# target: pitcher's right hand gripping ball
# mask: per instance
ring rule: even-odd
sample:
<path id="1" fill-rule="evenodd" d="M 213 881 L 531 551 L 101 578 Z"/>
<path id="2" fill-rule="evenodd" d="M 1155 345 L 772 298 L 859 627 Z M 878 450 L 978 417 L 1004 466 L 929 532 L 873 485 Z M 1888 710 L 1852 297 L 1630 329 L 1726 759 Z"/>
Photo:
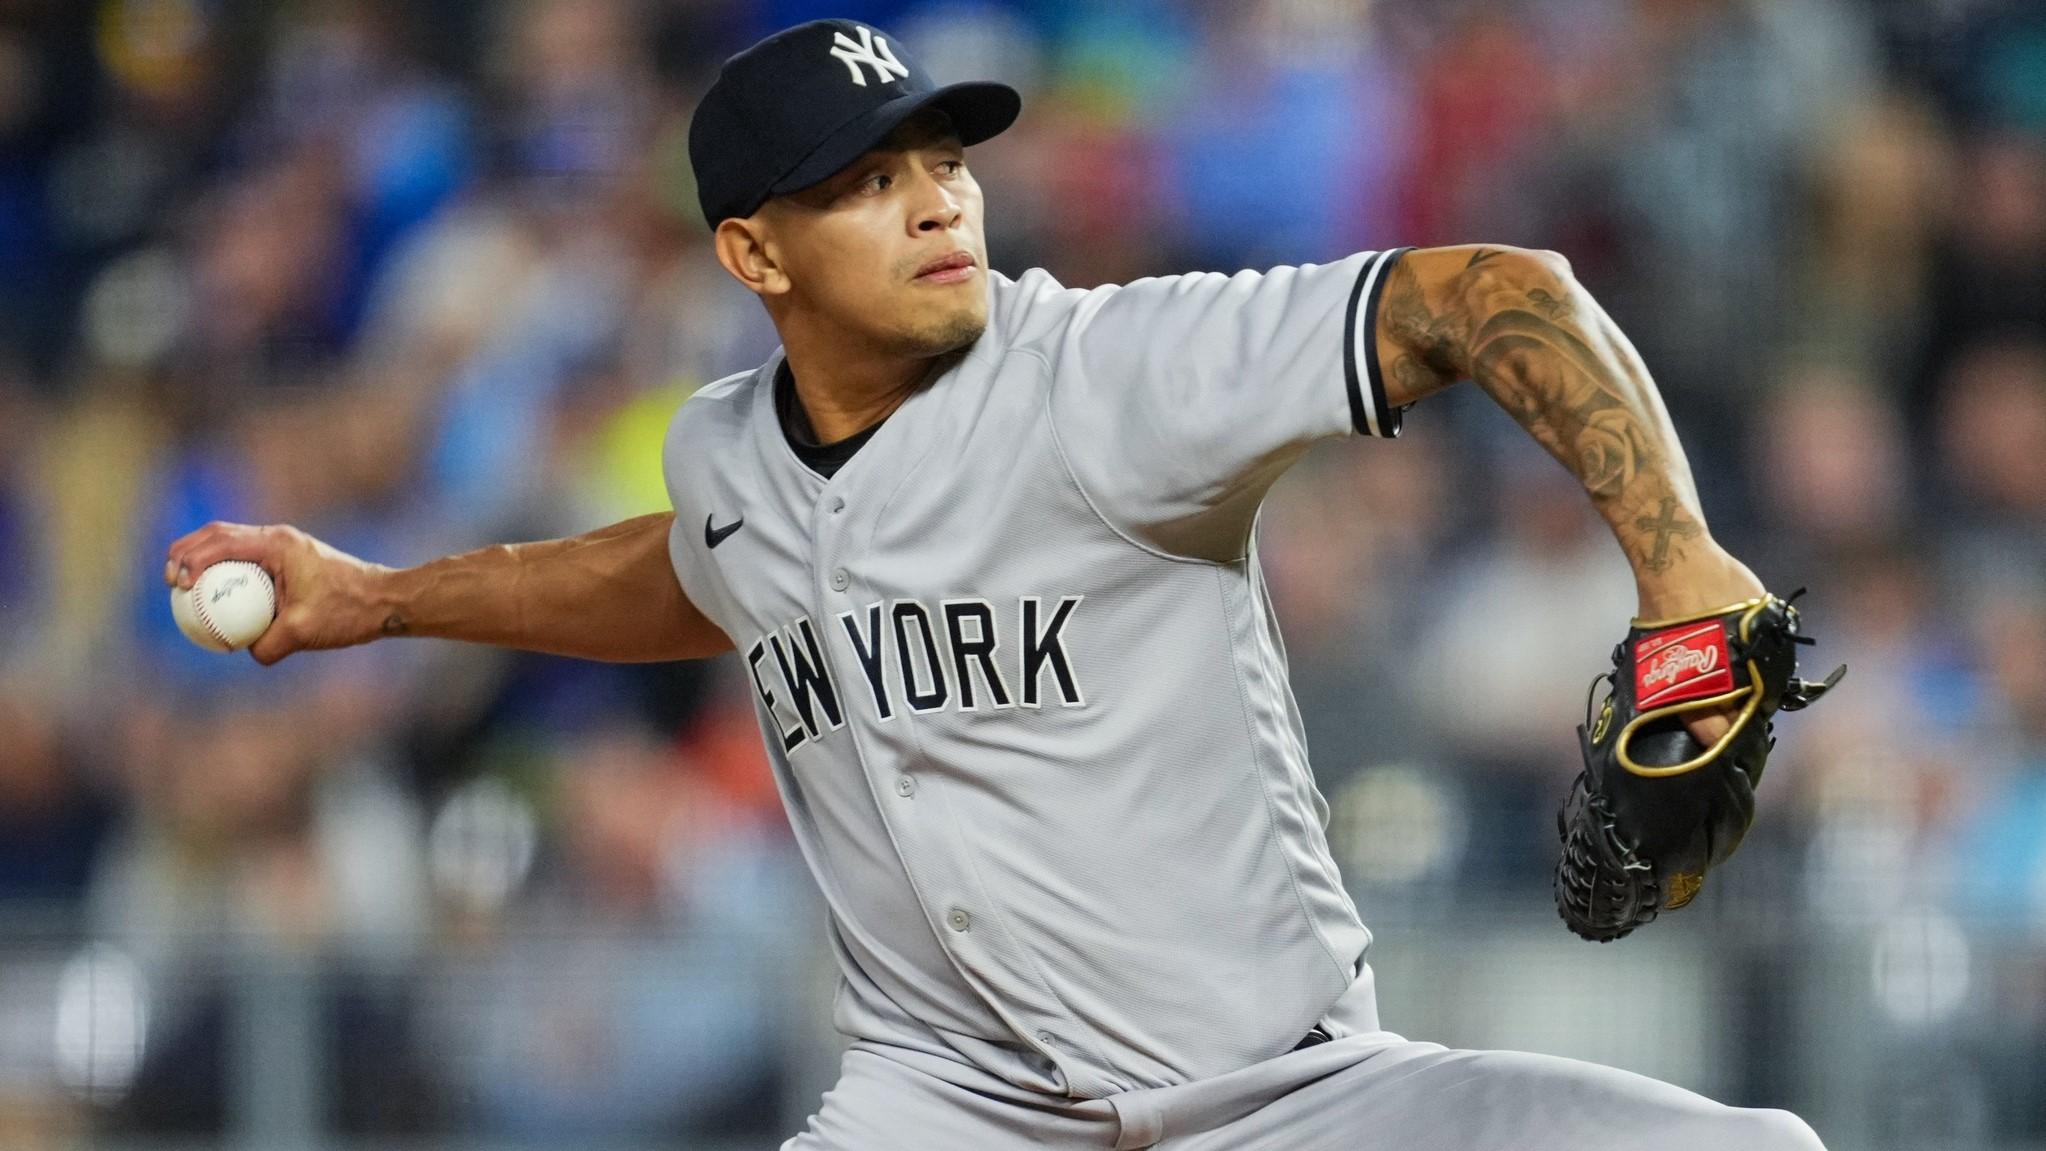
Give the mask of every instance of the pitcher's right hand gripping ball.
<path id="1" fill-rule="evenodd" d="M 1771 719 L 1775 712 L 1801 710 L 1840 680 L 1844 665 L 1818 683 L 1797 678 L 1796 645 L 1814 642 L 1800 634 L 1794 599 L 1768 595 L 1690 618 L 1635 624 L 1614 652 L 1615 670 L 1599 678 L 1611 686 L 1597 719 L 1578 729 L 1585 765 L 1558 817 L 1563 852 L 1555 876 L 1555 902 L 1564 920 L 1581 938 L 1601 942 L 1617 939 L 1655 918 L 1662 908 L 1681 908 L 1698 893 L 1706 872 L 1732 855 L 1754 819 L 1754 790 L 1774 742 Z M 1707 749 L 1688 733 L 1682 718 L 1693 711 L 1738 707 L 1728 731 Z"/>

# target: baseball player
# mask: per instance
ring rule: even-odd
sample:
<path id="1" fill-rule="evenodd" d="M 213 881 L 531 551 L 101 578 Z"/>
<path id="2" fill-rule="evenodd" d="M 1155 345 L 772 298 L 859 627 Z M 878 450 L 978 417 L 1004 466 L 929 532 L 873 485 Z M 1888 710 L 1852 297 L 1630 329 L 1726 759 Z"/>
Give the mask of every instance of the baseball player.
<path id="1" fill-rule="evenodd" d="M 828 940 L 841 973 L 834 1023 L 851 1040 L 837 1085 L 784 1151 L 1002 1151 L 1021 1147 L 1449 1151 L 1819 1149 L 1814 1132 L 1788 1112 L 1730 1108 L 1673 1086 L 1581 1061 L 1411 1042 L 1379 1027 L 1365 928 L 1333 864 L 1252 529 L 1265 491 L 1317 440 L 1397 435 L 1407 407 L 1458 380 L 1475 381 L 1580 480 L 1638 574 L 1642 616 L 1710 621 L 1729 604 L 1748 609 L 1726 648 L 1694 648 L 1654 673 L 1678 685 L 1743 662 L 1759 605 L 1785 610 L 1708 532 L 1682 449 L 1638 355 L 1557 255 L 1496 246 L 1371 251 L 1326 264 L 1068 290 L 1041 270 L 1010 280 L 987 267 L 982 198 L 964 150 L 1003 131 L 1020 113 L 1019 95 L 998 83 L 935 84 L 895 38 L 860 23 L 829 19 L 778 33 L 729 60 L 694 116 L 689 149 L 718 261 L 768 309 L 783 346 L 759 368 L 706 386 L 679 409 L 663 452 L 673 509 L 567 539 L 493 547 L 399 571 L 355 560 L 288 526 L 209 525 L 171 545 L 165 578 L 179 584 L 223 558 L 255 559 L 277 576 L 283 610 L 252 652 L 260 662 L 392 636 L 430 636 L 617 662 L 701 658 L 736 649 L 795 837 L 829 907 Z M 1686 747 L 1719 747 L 1759 726 L 1717 686 L 1678 715 Z"/>

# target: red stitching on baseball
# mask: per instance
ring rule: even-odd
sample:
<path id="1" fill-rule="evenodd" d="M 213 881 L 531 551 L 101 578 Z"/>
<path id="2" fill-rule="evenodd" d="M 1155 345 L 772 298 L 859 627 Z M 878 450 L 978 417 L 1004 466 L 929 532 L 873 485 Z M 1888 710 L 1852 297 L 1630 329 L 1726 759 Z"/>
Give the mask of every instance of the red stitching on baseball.
<path id="1" fill-rule="evenodd" d="M 206 608 L 204 598 L 200 593 L 198 582 L 196 580 L 190 592 L 195 613 L 199 621 L 216 640 L 232 651 L 235 646 L 214 622 Z"/>
<path id="2" fill-rule="evenodd" d="M 205 597 L 200 595 L 199 581 L 195 581 L 190 593 L 195 614 L 201 623 L 214 638 L 229 650 L 240 650 L 212 620 L 207 610 Z M 274 620 L 276 606 L 274 583 L 266 570 L 258 566 L 259 586 L 264 586 L 270 602 L 269 611 Z"/>

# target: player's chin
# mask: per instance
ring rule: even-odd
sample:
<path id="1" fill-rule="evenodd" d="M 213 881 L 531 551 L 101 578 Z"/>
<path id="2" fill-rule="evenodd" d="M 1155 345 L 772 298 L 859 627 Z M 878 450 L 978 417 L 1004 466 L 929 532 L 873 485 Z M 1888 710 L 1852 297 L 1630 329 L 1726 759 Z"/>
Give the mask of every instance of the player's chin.
<path id="1" fill-rule="evenodd" d="M 924 355 L 938 355 L 962 349 L 974 343 L 983 333 L 987 325 L 987 310 L 983 302 L 980 306 L 941 307 L 929 300 L 924 306 L 916 309 L 915 322 L 910 329 L 902 334 L 905 347 Z"/>

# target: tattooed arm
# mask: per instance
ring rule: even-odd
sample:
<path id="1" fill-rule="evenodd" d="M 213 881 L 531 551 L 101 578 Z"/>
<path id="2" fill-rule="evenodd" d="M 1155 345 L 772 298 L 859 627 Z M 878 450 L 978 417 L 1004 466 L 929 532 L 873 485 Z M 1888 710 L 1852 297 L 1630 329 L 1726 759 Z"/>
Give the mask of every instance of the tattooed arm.
<path id="1" fill-rule="evenodd" d="M 1381 296 L 1375 334 L 1389 407 L 1401 407 L 1460 380 L 1473 380 L 1582 483 L 1594 506 L 1610 526 L 1636 574 L 1643 618 L 1684 615 L 1747 599 L 1764 591 L 1757 577 L 1713 540 L 1701 510 L 1688 462 L 1648 371 L 1633 347 L 1597 302 L 1577 283 L 1561 255 L 1502 247 L 1447 247 L 1410 251 L 1391 270 Z M 1716 735 L 1724 720 L 1692 725 Z"/>

